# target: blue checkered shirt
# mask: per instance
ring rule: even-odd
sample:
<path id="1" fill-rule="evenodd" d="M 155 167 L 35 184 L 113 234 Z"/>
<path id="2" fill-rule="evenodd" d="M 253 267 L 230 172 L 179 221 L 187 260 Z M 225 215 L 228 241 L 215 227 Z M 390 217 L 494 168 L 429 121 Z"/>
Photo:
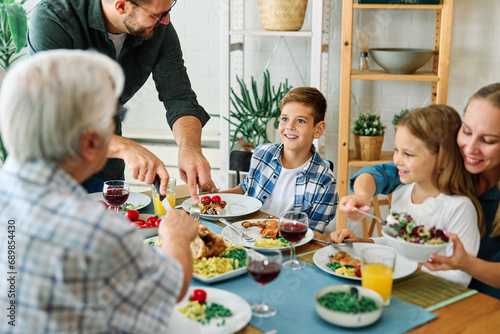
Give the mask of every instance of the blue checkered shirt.
<path id="1" fill-rule="evenodd" d="M 67 174 L 55 166 L 40 161 L 20 165 L 10 157 L 0 170 L 0 219 L 2 231 L 0 235 L 0 272 L 5 276 L 0 279 L 0 304 L 3 311 L 0 323 L 0 333 L 165 333 L 184 279 L 182 269 L 178 261 L 148 247 L 124 216 L 109 212 L 99 203 L 89 199 L 84 189 Z M 7 250 L 11 241 L 15 240 L 15 260 L 8 263 Z M 8 323 L 13 319 L 4 316 L 14 314 L 14 326 Z M 9 233 L 8 226 L 15 226 L 15 234 Z M 7 309 L 12 303 L 16 303 L 14 312 Z"/>
<path id="2" fill-rule="evenodd" d="M 310 228 L 323 233 L 329 222 L 335 217 L 338 200 L 338 194 L 336 190 L 336 180 L 332 172 L 316 151 L 313 144 L 311 150 L 313 154 L 311 158 L 304 169 L 297 173 L 295 188 L 294 206 L 294 210 L 305 212 L 308 216 L 310 220 Z M 240 184 L 246 195 L 257 198 L 263 203 L 272 195 L 272 191 L 282 169 L 281 156 L 283 148 L 283 144 L 263 144 L 258 146 L 253 154 L 249 172 L 244 182 Z"/>

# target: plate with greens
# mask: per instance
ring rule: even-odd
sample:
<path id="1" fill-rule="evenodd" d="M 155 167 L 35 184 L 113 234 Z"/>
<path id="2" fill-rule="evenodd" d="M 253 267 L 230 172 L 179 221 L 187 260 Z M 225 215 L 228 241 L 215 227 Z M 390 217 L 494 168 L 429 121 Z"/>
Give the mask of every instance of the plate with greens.
<path id="1" fill-rule="evenodd" d="M 130 192 L 129 197 L 124 205 L 120 210 L 120 212 L 125 212 L 129 210 L 139 210 L 149 205 L 151 201 L 151 198 L 144 194 L 135 192 Z M 91 200 L 98 201 L 105 201 L 102 192 L 89 193 L 88 196 Z"/>
<path id="2" fill-rule="evenodd" d="M 337 272 L 335 270 L 340 268 L 336 268 L 330 264 L 330 256 L 334 255 L 340 251 L 343 251 L 349 254 L 352 258 L 361 260 L 360 254 L 362 249 L 369 248 L 388 248 L 389 246 L 367 243 L 353 243 L 353 249 L 351 250 L 347 249 L 347 247 L 338 247 L 346 249 L 337 249 L 330 246 L 324 247 L 314 253 L 313 261 L 318 268 L 329 274 L 347 279 L 360 281 L 362 278 L 355 275 L 351 276 L 347 274 L 342 269 Z M 395 269 L 393 279 L 398 279 L 409 275 L 416 271 L 418 264 L 417 262 L 411 261 L 397 254 Z"/>

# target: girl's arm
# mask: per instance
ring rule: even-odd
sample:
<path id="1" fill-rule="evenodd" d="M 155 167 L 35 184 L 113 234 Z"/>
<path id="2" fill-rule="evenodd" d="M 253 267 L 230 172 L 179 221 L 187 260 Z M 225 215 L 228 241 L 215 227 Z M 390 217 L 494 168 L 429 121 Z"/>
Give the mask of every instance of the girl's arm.
<path id="1" fill-rule="evenodd" d="M 447 270 L 456 269 L 464 271 L 476 279 L 495 288 L 500 288 L 500 263 L 485 261 L 467 253 L 462 243 L 457 235 L 455 233 L 448 235 L 453 242 L 453 255 L 450 257 L 440 256 L 436 254 L 429 255 L 432 262 L 423 263 L 425 267 L 432 271 L 441 270 Z"/>

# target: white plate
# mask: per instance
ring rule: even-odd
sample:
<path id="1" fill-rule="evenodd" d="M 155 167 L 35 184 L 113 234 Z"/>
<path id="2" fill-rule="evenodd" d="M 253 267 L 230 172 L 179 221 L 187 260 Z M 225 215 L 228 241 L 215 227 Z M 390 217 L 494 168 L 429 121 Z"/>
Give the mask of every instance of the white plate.
<path id="1" fill-rule="evenodd" d="M 221 215 L 213 215 L 201 214 L 200 216 L 205 219 L 213 220 L 217 220 L 220 218 L 226 218 L 230 219 L 246 215 L 253 213 L 257 211 L 262 207 L 262 203 L 258 199 L 244 195 L 224 193 L 217 193 L 219 194 L 202 195 L 199 197 L 208 196 L 212 197 L 218 195 L 220 196 L 222 201 L 227 201 L 226 207 L 222 209 Z M 188 212 L 189 212 L 193 205 L 193 201 L 190 197 L 182 203 L 182 208 Z"/>
<path id="2" fill-rule="evenodd" d="M 234 333 L 240 330 L 248 324 L 252 316 L 252 311 L 249 303 L 239 296 L 233 293 L 224 290 L 213 288 L 192 286 L 182 301 L 177 304 L 178 308 L 184 306 L 187 302 L 190 294 L 193 289 L 200 288 L 204 290 L 207 294 L 207 304 L 214 302 L 230 309 L 233 315 L 227 318 L 216 318 L 211 320 L 209 324 L 202 324 L 184 317 L 179 311 L 175 311 L 171 319 L 168 333 L 182 333 L 221 334 L 227 334 Z M 216 325 L 221 323 L 225 319 L 225 324 L 220 326 Z"/>
<path id="3" fill-rule="evenodd" d="M 137 210 L 141 209 L 149 205 L 151 201 L 151 198 L 144 194 L 135 192 L 130 192 L 129 197 L 126 202 L 131 204 L 134 205 L 136 211 Z M 92 200 L 96 201 L 100 200 L 105 201 L 102 192 L 95 192 L 97 193 L 92 193 L 88 194 L 89 198 Z"/>
<path id="4" fill-rule="evenodd" d="M 247 267 L 243 267 L 221 274 L 220 274 L 211 278 L 205 278 L 195 273 L 193 273 L 193 278 L 201 282 L 208 284 L 219 282 L 225 280 L 245 274 L 247 271 Z M 158 236 L 154 237 L 148 238 L 144 241 L 155 241 L 160 237 Z"/>
<path id="5" fill-rule="evenodd" d="M 222 230 L 222 234 L 226 240 L 230 241 L 237 244 L 240 244 L 245 247 L 257 249 L 262 248 L 253 246 L 253 243 L 243 241 L 238 234 L 228 227 L 227 226 Z M 242 221 L 232 223 L 233 226 L 242 231 L 249 236 L 258 239 L 260 238 L 259 234 L 260 230 L 258 227 L 251 227 L 246 229 L 241 226 L 243 222 Z M 309 228 L 304 238 L 295 244 L 296 247 L 303 245 L 311 241 L 314 236 L 314 232 Z M 250 219 L 244 221 L 252 222 L 256 222 L 264 220 L 263 217 L 259 219 Z M 276 247 L 272 249 L 276 249 L 285 250 L 290 249 L 290 245 L 285 247 Z"/>
<path id="6" fill-rule="evenodd" d="M 329 255 L 335 254 L 341 250 L 335 249 L 331 246 L 327 246 L 315 252 L 313 260 L 316 266 L 322 270 L 332 275 L 353 280 L 361 280 L 361 277 L 353 277 L 337 274 L 325 265 L 330 262 Z M 398 254 L 396 260 L 395 270 L 393 279 L 398 279 L 409 275 L 416 271 L 419 263 L 408 260 Z M 351 251 L 344 247 L 341 249 L 355 258 L 360 259 L 361 250 L 368 247 L 371 248 L 390 248 L 389 246 L 366 243 L 353 243 L 353 250 Z"/>

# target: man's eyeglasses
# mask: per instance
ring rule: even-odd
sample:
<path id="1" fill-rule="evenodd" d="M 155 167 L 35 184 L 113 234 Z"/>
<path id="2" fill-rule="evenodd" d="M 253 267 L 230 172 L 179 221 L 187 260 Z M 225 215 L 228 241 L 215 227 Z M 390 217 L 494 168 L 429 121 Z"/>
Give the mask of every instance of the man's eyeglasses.
<path id="1" fill-rule="evenodd" d="M 138 4 L 131 0 L 128 0 L 129 2 L 138 7 L 144 11 L 149 15 L 155 19 L 157 20 L 157 22 L 155 26 L 157 26 L 167 17 L 174 6 L 176 4 L 177 0 L 174 0 L 174 1 L 170 9 L 165 12 L 162 13 L 160 17 L 158 17 L 154 15 L 150 12 Z"/>

